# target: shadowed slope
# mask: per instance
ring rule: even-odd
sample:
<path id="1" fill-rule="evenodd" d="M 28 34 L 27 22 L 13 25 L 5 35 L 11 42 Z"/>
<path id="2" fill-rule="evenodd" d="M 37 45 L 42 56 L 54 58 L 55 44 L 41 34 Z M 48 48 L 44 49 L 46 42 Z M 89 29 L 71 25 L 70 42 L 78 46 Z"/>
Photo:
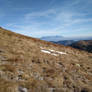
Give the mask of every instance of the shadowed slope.
<path id="1" fill-rule="evenodd" d="M 69 46 L 73 46 L 71 47 L 79 49 L 84 50 L 90 52 L 92 52 L 92 40 L 82 40 L 84 41 L 79 41 L 74 43 Z"/>

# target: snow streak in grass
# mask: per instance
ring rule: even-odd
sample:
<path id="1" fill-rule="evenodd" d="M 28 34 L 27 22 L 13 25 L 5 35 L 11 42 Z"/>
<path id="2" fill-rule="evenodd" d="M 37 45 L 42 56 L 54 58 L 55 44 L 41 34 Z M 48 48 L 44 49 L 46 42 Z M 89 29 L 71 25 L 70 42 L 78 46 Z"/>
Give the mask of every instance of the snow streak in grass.
<path id="1" fill-rule="evenodd" d="M 50 49 L 48 49 L 48 50 L 42 47 L 39 48 L 41 48 L 41 52 L 49 54 L 56 56 L 62 54 L 67 54 L 64 52 L 57 51 Z"/>

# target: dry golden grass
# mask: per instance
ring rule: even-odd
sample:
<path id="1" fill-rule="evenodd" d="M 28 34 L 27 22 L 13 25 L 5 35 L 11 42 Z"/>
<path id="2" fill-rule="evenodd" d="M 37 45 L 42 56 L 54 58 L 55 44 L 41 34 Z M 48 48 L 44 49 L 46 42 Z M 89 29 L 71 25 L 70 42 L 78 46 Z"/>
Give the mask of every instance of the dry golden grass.
<path id="1" fill-rule="evenodd" d="M 0 78 L 0 92 L 18 92 L 18 84 L 14 82 L 8 81 L 5 80 Z"/>
<path id="2" fill-rule="evenodd" d="M 70 47 L 66 47 L 62 45 L 57 45 L 49 42 L 41 41 L 41 40 L 29 37 L 14 33 L 10 31 L 0 28 L 0 76 L 0 92 L 21 92 L 18 88 L 21 86 L 25 88 L 27 88 L 28 92 L 92 92 L 92 53 L 90 53 L 83 51 L 77 50 Z M 66 52 L 66 54 L 64 55 L 60 55 L 56 56 L 49 54 L 41 52 L 41 47 L 42 47 L 47 50 L 51 49 L 57 51 Z M 9 77 L 7 74 L 8 72 L 14 76 L 14 78 Z"/>

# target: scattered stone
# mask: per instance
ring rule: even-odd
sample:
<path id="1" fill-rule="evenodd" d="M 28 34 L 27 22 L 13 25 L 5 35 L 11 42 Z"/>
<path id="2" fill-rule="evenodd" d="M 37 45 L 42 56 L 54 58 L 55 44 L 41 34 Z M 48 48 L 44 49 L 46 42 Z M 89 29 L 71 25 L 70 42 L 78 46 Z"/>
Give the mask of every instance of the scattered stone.
<path id="1" fill-rule="evenodd" d="M 0 53 L 4 52 L 4 50 L 0 49 Z"/>
<path id="2" fill-rule="evenodd" d="M 22 80 L 22 75 L 18 75 L 18 80 Z"/>
<path id="3" fill-rule="evenodd" d="M 0 60 L 5 61 L 6 61 L 6 58 L 2 56 L 0 56 Z"/>
<path id="4" fill-rule="evenodd" d="M 43 77 L 39 77 L 39 80 L 43 80 Z"/>
<path id="5" fill-rule="evenodd" d="M 80 64 L 76 64 L 76 66 L 80 67 Z"/>
<path id="6" fill-rule="evenodd" d="M 19 92 L 28 92 L 28 89 L 26 88 L 24 88 L 20 86 L 19 88 Z"/>

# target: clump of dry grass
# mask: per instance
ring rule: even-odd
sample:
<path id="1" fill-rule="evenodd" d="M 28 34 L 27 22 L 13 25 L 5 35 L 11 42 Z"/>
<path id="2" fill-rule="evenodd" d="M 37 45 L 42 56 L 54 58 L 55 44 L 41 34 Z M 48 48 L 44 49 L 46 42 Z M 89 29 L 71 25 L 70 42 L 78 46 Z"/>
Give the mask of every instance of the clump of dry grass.
<path id="1" fill-rule="evenodd" d="M 5 71 L 9 71 L 15 73 L 16 71 L 16 70 L 15 66 L 13 66 L 5 64 L 6 65 L 0 65 L 0 70 Z"/>
<path id="2" fill-rule="evenodd" d="M 18 92 L 18 84 L 14 82 L 8 81 L 5 80 L 0 78 L 0 92 Z"/>

